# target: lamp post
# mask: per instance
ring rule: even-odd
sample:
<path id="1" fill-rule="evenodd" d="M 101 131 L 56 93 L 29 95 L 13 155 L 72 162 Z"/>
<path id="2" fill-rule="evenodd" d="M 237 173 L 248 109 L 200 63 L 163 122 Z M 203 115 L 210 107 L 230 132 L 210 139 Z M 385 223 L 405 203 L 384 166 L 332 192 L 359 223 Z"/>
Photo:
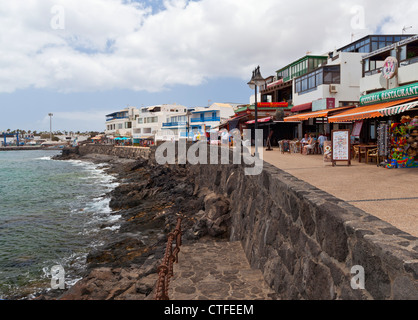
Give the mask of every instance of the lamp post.
<path id="1" fill-rule="evenodd" d="M 50 118 L 50 141 L 52 141 L 52 118 L 53 114 L 51 113 L 48 114 L 48 115 Z"/>
<path id="2" fill-rule="evenodd" d="M 265 79 L 261 76 L 260 69 L 259 65 L 253 72 L 253 74 L 251 80 L 246 84 L 248 84 L 250 88 L 255 90 L 255 133 L 257 132 L 258 128 L 258 111 L 257 92 L 257 88 L 265 83 Z M 258 151 L 257 148 L 257 144 L 255 147 L 255 157 L 259 157 Z"/>

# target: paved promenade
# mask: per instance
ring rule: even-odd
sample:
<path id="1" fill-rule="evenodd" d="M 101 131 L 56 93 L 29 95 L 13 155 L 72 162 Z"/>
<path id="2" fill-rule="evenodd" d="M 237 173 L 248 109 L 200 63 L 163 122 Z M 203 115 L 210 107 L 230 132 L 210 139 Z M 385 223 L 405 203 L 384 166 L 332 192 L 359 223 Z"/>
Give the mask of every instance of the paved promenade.
<path id="1" fill-rule="evenodd" d="M 418 168 L 400 169 L 389 169 L 378 167 L 374 164 L 359 163 L 358 159 L 352 160 L 352 165 L 347 167 L 347 162 L 338 162 L 337 167 L 332 167 L 331 163 L 324 163 L 322 155 L 282 154 L 277 148 L 270 152 L 263 149 L 263 156 L 265 161 L 320 189 L 361 209 L 391 224 L 399 229 L 412 235 L 418 237 Z"/>
<path id="2" fill-rule="evenodd" d="M 208 242 L 199 242 L 192 245 L 183 245 L 179 254 L 179 263 L 174 265 L 174 276 L 170 282 L 169 289 L 169 296 L 171 300 L 270 300 L 275 297 L 275 293 L 267 285 L 264 280 L 260 270 L 251 269 L 240 242 L 220 242 L 210 241 Z"/>

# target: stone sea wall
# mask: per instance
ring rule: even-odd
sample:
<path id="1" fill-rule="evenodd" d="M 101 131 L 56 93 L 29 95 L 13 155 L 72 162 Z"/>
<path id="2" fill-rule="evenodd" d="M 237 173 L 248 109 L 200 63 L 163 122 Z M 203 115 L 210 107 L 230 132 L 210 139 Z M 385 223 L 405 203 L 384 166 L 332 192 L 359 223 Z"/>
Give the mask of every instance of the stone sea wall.
<path id="1" fill-rule="evenodd" d="M 225 164 L 189 165 L 188 170 L 195 183 L 195 193 L 210 191 L 227 198 L 229 203 L 229 210 L 222 210 L 223 214 L 227 211 L 228 217 L 211 217 L 228 224 L 228 235 L 230 240 L 241 241 L 251 266 L 261 270 L 267 283 L 284 299 L 379 299 L 418 299 L 418 239 L 367 213 L 325 192 L 314 187 L 271 165 L 264 163 L 262 173 L 255 176 L 245 175 L 244 164 Z M 103 152 L 125 157 L 131 154 L 135 157 L 140 153 L 116 148 L 112 150 L 93 146 L 88 146 L 80 152 Z M 149 152 L 146 156 L 152 159 L 153 150 Z M 363 279 L 365 289 L 359 288 Z"/>
<path id="2" fill-rule="evenodd" d="M 91 144 L 85 144 L 87 145 L 82 145 L 78 147 L 78 152 L 81 156 L 89 154 L 102 154 L 112 156 L 117 156 L 123 158 L 133 159 L 140 158 L 149 159 L 151 152 L 149 148 L 129 147 L 115 147 L 111 145 Z"/>

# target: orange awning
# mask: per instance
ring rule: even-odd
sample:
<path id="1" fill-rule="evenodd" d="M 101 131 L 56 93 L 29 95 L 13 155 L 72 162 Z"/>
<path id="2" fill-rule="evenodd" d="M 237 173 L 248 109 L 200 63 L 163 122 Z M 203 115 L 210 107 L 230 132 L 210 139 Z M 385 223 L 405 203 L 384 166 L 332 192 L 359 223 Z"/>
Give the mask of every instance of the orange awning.
<path id="1" fill-rule="evenodd" d="M 332 123 L 335 122 L 342 122 L 360 120 L 379 117 L 383 117 L 384 115 L 380 110 L 408 102 L 417 99 L 416 98 L 411 98 L 402 100 L 394 101 L 378 104 L 367 106 L 358 107 L 350 110 L 345 111 L 337 115 L 332 116 L 328 118 L 328 122 Z"/>
<path id="2" fill-rule="evenodd" d="M 287 122 L 303 121 L 312 118 L 327 118 L 330 112 L 336 112 L 348 109 L 349 108 L 354 108 L 351 106 L 347 107 L 343 107 L 330 109 L 321 110 L 312 112 L 298 114 L 284 118 L 284 121 Z"/>

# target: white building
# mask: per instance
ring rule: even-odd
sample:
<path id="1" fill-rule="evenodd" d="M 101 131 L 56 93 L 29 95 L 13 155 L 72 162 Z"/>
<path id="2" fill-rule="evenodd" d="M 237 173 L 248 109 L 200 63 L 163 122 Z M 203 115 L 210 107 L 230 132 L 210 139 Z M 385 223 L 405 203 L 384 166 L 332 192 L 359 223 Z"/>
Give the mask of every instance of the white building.
<path id="1" fill-rule="evenodd" d="M 188 125 L 192 110 L 187 108 L 185 111 L 177 114 L 171 114 L 167 116 L 166 122 L 163 123 L 161 130 L 157 133 L 156 140 L 161 141 L 179 140 L 181 138 L 187 138 L 187 131 Z"/>
<path id="2" fill-rule="evenodd" d="M 384 47 L 363 56 L 362 65 L 363 63 L 362 77 L 360 81 L 360 90 L 363 95 L 375 92 L 394 88 L 414 83 L 418 81 L 418 35 L 415 35 L 406 39 Z M 396 58 L 397 64 L 395 67 L 395 76 L 390 79 L 385 79 L 383 75 L 382 70 L 385 60 L 390 56 Z"/>
<path id="3" fill-rule="evenodd" d="M 230 104 L 220 103 L 213 103 L 210 107 L 204 108 L 196 108 L 192 113 L 190 118 L 189 131 L 204 134 L 210 131 L 215 128 L 218 128 L 221 123 L 225 121 L 234 116 L 234 106 Z"/>
<path id="4" fill-rule="evenodd" d="M 141 108 L 135 121 L 132 128 L 132 134 L 134 139 L 133 144 L 138 143 L 142 140 L 157 140 L 161 139 L 162 133 L 163 128 L 165 128 L 164 123 L 171 121 L 170 117 L 180 116 L 184 116 L 188 110 L 185 106 L 173 104 L 165 104 L 163 105 L 159 105 L 148 107 Z"/>
<path id="5" fill-rule="evenodd" d="M 117 137 L 132 137 L 132 129 L 133 123 L 138 114 L 138 109 L 134 107 L 128 107 L 124 109 L 107 115 L 106 116 L 106 128 L 105 132 L 106 136 L 110 138 Z"/>
<path id="6" fill-rule="evenodd" d="M 327 63 L 313 71 L 302 76 L 294 79 L 293 90 L 293 102 L 294 106 L 311 105 L 311 110 L 314 111 L 358 104 L 360 93 L 360 82 L 362 70 L 361 69 L 362 53 L 350 52 L 335 52 L 332 57 L 329 57 Z"/>

